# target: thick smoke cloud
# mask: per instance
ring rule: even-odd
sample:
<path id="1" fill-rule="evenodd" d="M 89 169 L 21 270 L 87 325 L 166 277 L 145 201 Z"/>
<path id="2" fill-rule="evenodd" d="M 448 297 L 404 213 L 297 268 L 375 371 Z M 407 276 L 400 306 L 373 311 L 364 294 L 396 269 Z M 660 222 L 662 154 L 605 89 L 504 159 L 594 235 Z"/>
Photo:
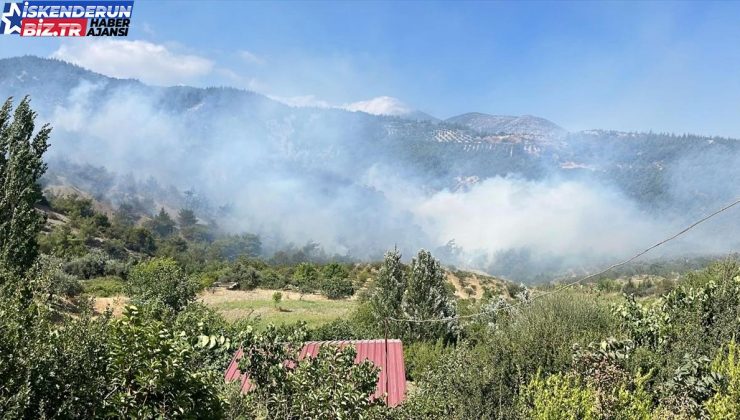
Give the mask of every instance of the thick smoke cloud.
<path id="1" fill-rule="evenodd" d="M 79 83 L 57 106 L 42 109 L 42 119 L 48 119 L 55 128 L 51 162 L 63 160 L 100 165 L 120 175 L 130 174 L 142 181 L 152 178 L 162 185 L 199 191 L 212 203 L 211 210 L 222 206 L 229 209 L 214 216 L 225 230 L 259 232 L 270 251 L 290 243 L 318 242 L 328 252 L 363 258 L 378 258 L 383 251 L 397 244 L 407 256 L 422 246 L 434 250 L 454 239 L 455 247 L 439 253 L 451 264 L 503 273 L 502 264 L 511 260 L 512 252 L 527 255 L 518 262 L 535 266 L 534 271 L 588 270 L 593 264 L 625 257 L 673 231 L 684 222 L 679 211 L 669 217 L 657 217 L 607 183 L 588 178 L 566 179 L 554 175 L 536 180 L 501 176 L 485 179 L 461 189 L 430 187 L 411 167 L 393 164 L 388 154 L 364 147 L 373 137 L 366 137 L 365 118 L 377 118 L 336 110 L 289 108 L 257 95 L 243 102 L 244 93 L 227 89 L 206 91 L 188 88 L 153 89 L 137 84 L 111 85 L 108 81 Z M 709 238 L 698 235 L 661 253 L 679 252 Z M 738 242 L 732 238 L 719 241 L 714 237 L 712 251 L 727 251 Z M 154 204 L 176 209 L 183 203 L 160 200 Z M 673 193 L 680 196 L 690 183 L 683 180 Z M 702 165 L 692 160 L 684 165 Z M 679 180 L 681 172 L 670 172 Z M 729 192 L 715 193 L 716 199 Z"/>
<path id="2" fill-rule="evenodd" d="M 543 253 L 558 255 L 622 256 L 633 251 L 636 245 L 645 243 L 663 230 L 621 195 L 614 191 L 575 181 L 554 182 L 548 181 L 531 181 L 499 177 L 486 180 L 464 192 L 441 191 L 416 205 L 415 213 L 420 223 L 440 241 L 454 238 L 457 244 L 465 249 L 481 251 L 490 250 L 504 250 L 512 248 L 531 248 Z"/>

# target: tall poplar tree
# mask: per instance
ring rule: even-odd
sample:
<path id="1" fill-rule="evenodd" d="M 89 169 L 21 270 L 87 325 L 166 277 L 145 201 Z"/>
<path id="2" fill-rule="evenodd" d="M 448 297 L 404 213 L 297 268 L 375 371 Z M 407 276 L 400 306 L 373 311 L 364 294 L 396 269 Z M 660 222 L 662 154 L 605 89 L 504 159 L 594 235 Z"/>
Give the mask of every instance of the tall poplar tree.
<path id="1" fill-rule="evenodd" d="M 11 117 L 12 106 L 12 97 L 5 101 L 0 111 L 0 267 L 14 274 L 22 275 L 33 265 L 39 253 L 37 241 L 37 236 L 41 230 L 45 221 L 45 216 L 34 207 L 43 199 L 39 180 L 48 168 L 41 158 L 49 146 L 47 140 L 52 129 L 46 124 L 34 135 L 36 113 L 31 110 L 28 96 L 19 103 Z"/>

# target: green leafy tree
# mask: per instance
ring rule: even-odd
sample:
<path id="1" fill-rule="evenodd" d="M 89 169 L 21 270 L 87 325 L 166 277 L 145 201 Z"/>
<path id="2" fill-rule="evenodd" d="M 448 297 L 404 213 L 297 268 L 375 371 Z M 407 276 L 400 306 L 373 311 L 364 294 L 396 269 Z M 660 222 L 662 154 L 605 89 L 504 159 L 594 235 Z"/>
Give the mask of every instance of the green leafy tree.
<path id="1" fill-rule="evenodd" d="M 322 276 L 325 278 L 349 278 L 349 272 L 345 266 L 337 262 L 333 262 L 326 265 L 322 268 Z"/>
<path id="2" fill-rule="evenodd" d="M 184 273 L 173 259 L 157 258 L 138 265 L 130 272 L 128 281 L 126 285 L 126 293 L 136 301 L 148 304 L 161 305 L 176 312 L 180 311 L 196 299 L 198 284 Z"/>
<path id="3" fill-rule="evenodd" d="M 315 291 L 319 286 L 319 272 L 314 264 L 304 262 L 297 266 L 293 274 L 293 281 L 298 287 L 301 293 L 307 293 Z"/>
<path id="4" fill-rule="evenodd" d="M 260 272 L 243 261 L 239 261 L 232 264 L 232 265 L 220 279 L 222 282 L 234 282 L 238 283 L 241 290 L 250 290 L 254 289 L 260 285 L 262 278 Z"/>
<path id="5" fill-rule="evenodd" d="M 37 237 L 45 221 L 45 217 L 34 207 L 43 199 L 39 182 L 47 167 L 43 161 L 42 156 L 49 147 L 47 143 L 51 129 L 47 124 L 34 135 L 36 113 L 31 110 L 28 96 L 17 105 L 11 121 L 12 100 L 8 99 L 0 109 L 0 261 L 6 269 L 22 274 L 27 271 L 36 260 L 38 253 Z"/>
<path id="6" fill-rule="evenodd" d="M 255 389 L 243 398 L 252 398 L 254 412 L 263 413 L 265 418 L 283 418 L 287 419 L 310 418 L 384 418 L 380 411 L 381 402 L 371 398 L 375 391 L 378 378 L 378 370 L 371 362 L 355 363 L 356 352 L 353 347 L 322 346 L 317 355 L 299 360 L 298 356 L 306 335 L 304 328 L 299 328 L 286 335 L 270 325 L 265 331 L 257 333 L 248 327 L 241 342 L 245 353 L 240 362 L 240 369 L 249 375 Z"/>
<path id="7" fill-rule="evenodd" d="M 262 244 L 259 236 L 252 234 L 247 233 L 239 235 L 231 235 L 215 240 L 211 245 L 211 250 L 215 253 L 216 257 L 232 261 L 240 257 L 246 257 L 251 258 L 258 257 L 262 251 Z"/>
<path id="8" fill-rule="evenodd" d="M 339 299 L 351 296 L 354 292 L 354 287 L 351 280 L 346 277 L 332 277 L 328 278 L 323 278 L 321 286 L 321 290 L 324 295 L 330 299 Z"/>
<path id="9" fill-rule="evenodd" d="M 416 258 L 412 259 L 409 277 L 403 297 L 402 308 L 406 317 L 413 319 L 441 319 L 454 316 L 456 312 L 453 299 L 449 295 L 446 288 L 445 273 L 439 262 L 427 250 L 420 250 Z M 452 332 L 452 321 L 446 322 L 413 323 L 409 325 L 408 330 L 413 339 L 434 339 Z"/>
<path id="10" fill-rule="evenodd" d="M 108 367 L 109 390 L 104 403 L 108 415 L 124 418 L 158 419 L 175 417 L 188 418 L 218 418 L 223 409 L 218 393 L 222 377 L 220 372 L 201 368 L 197 349 L 184 337 L 168 328 L 164 323 L 144 316 L 136 306 L 127 306 L 122 317 L 114 322 L 110 334 L 110 357 Z"/>
<path id="11" fill-rule="evenodd" d="M 349 277 L 349 271 L 341 264 L 334 262 L 323 267 L 322 272 L 321 290 L 324 295 L 331 299 L 338 299 L 350 296 L 354 293 L 354 287 L 350 278 Z"/>
<path id="12" fill-rule="evenodd" d="M 108 315 L 93 317 L 88 307 L 82 306 L 79 313 L 72 317 L 54 310 L 49 294 L 54 288 L 51 270 L 45 269 L 39 272 L 32 268 L 32 289 L 33 295 L 30 299 L 17 289 L 8 290 L 0 294 L 0 381 L 0 418 L 94 418 L 96 413 L 100 413 L 101 403 L 106 393 L 107 339 Z M 0 275 L 5 283 L 28 280 L 0 270 Z"/>

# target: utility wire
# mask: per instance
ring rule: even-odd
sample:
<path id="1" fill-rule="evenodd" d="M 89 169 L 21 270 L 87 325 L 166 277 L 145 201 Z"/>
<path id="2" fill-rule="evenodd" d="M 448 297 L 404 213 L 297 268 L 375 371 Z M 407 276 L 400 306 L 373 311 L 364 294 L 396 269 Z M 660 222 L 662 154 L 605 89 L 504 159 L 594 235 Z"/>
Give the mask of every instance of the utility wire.
<path id="1" fill-rule="evenodd" d="M 448 322 L 460 319 L 466 319 L 479 317 L 485 315 L 489 315 L 505 309 L 510 309 L 543 297 L 558 293 L 581 283 L 587 280 L 601 275 L 611 270 L 629 263 L 646 254 L 652 250 L 683 235 L 697 226 L 739 204 L 740 204 L 740 197 L 736 200 L 714 212 L 698 220 L 677 233 L 649 247 L 626 260 L 614 264 L 598 272 L 574 281 L 562 284 L 551 290 L 543 292 L 534 296 L 526 302 L 520 302 L 492 310 L 484 311 L 472 314 L 438 318 L 422 319 L 417 319 L 409 318 L 401 319 L 390 317 L 386 319 L 397 322 L 418 323 Z"/>

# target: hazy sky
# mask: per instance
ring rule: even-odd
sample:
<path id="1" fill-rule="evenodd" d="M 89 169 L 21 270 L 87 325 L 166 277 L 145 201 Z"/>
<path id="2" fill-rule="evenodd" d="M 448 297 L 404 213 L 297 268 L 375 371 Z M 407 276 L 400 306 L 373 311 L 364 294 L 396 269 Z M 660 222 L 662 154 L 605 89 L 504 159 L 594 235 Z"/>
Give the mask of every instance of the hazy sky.
<path id="1" fill-rule="evenodd" d="M 740 3 L 647 3 L 545 2 L 487 3 L 435 2 L 272 3 L 135 1 L 133 25 L 129 38 L 32 39 L 9 36 L 0 36 L 0 56 L 31 54 L 64 58 L 109 75 L 138 78 L 156 84 L 229 85 L 251 89 L 296 104 L 338 106 L 382 96 L 397 97 L 410 106 L 444 119 L 470 110 L 495 114 L 531 114 L 548 118 L 569 129 L 602 128 L 686 132 L 740 137 Z"/>

